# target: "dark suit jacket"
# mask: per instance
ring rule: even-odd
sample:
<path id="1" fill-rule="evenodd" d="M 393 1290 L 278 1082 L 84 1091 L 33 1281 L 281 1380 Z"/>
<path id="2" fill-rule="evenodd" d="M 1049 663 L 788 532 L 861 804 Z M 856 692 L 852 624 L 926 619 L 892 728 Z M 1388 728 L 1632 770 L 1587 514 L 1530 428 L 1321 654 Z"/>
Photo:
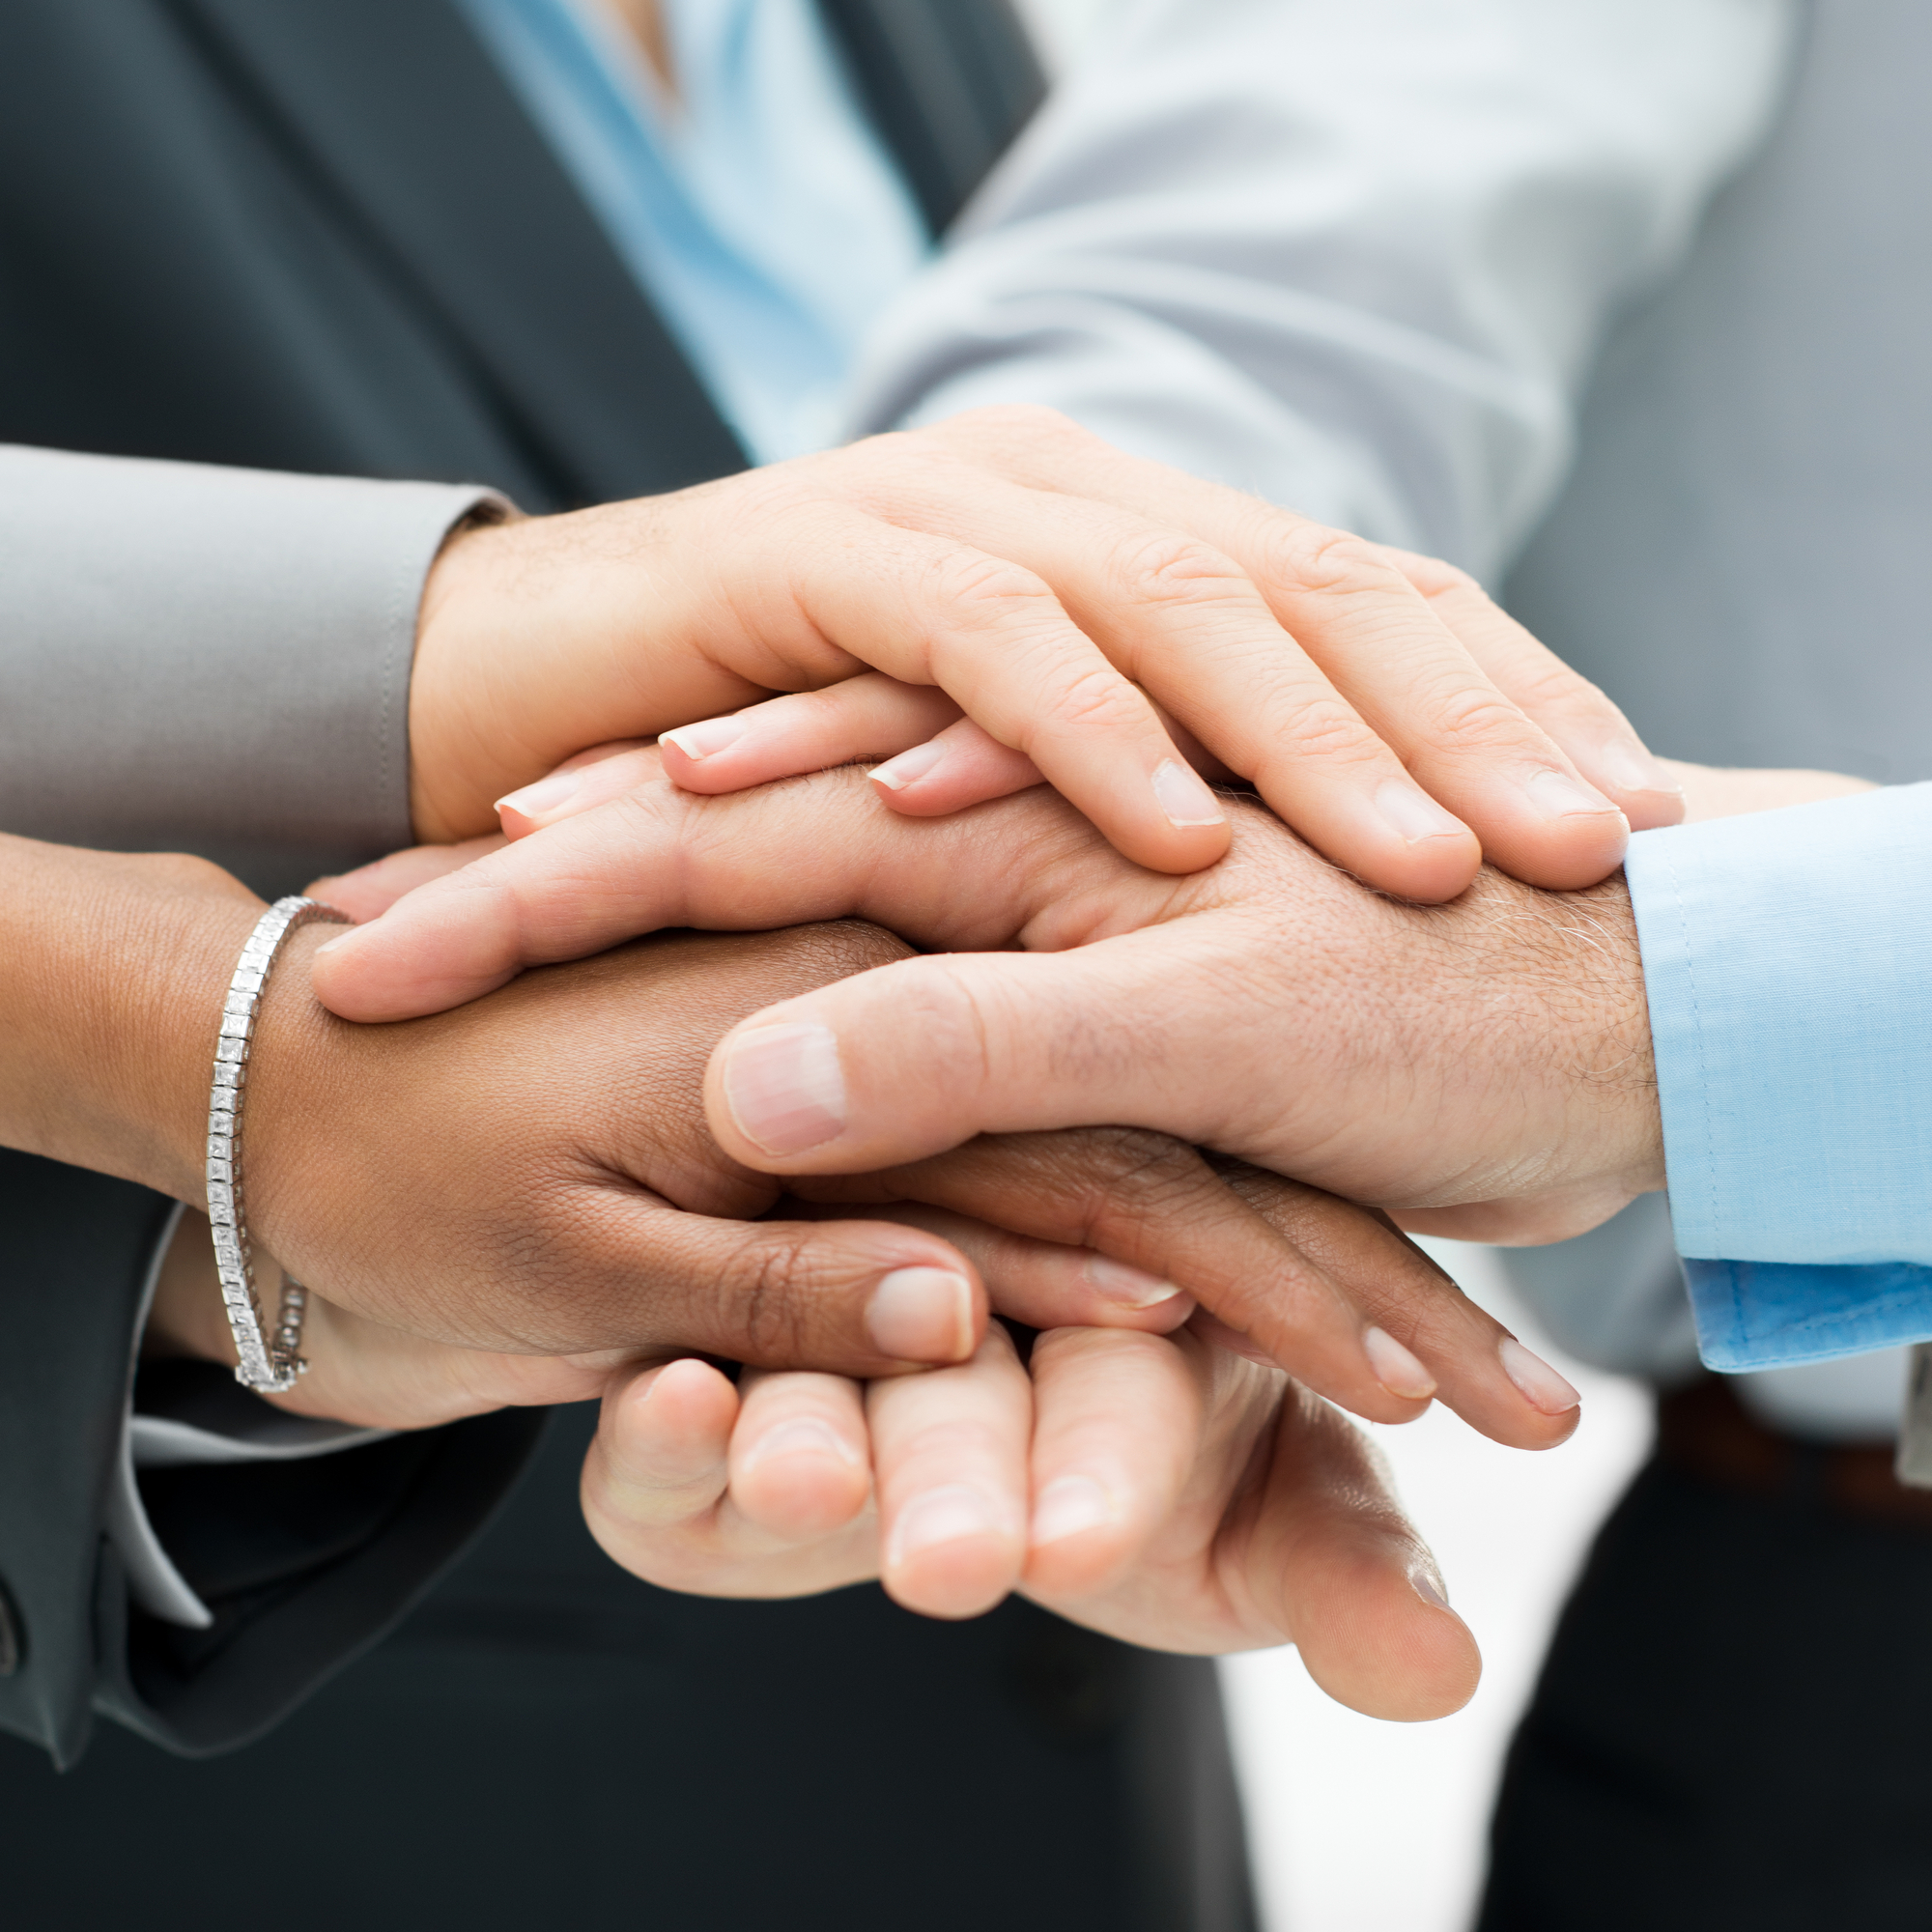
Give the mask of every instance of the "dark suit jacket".
<path id="1" fill-rule="evenodd" d="M 288 1468 L 155 1470 L 142 1492 L 167 1549 L 217 1617 L 204 1634 L 161 1624 L 133 1605 L 102 1526 L 140 1291 L 166 1204 L 125 1182 L 0 1152 L 0 1726 L 72 1764 L 99 1710 L 114 1716 L 70 1776 L 49 1779 L 38 1750 L 0 1737 L 0 1918 L 25 1925 L 142 1924 L 252 1932 L 266 1908 L 284 1930 L 606 1923 L 927 1931 L 1252 1932 L 1239 1818 L 1210 1662 L 1133 1651 L 1016 1602 L 964 1626 L 908 1616 L 869 1587 L 798 1604 L 719 1604 L 647 1589 L 602 1557 L 574 1506 L 586 1417 L 566 1412 L 548 1428 L 515 1411 Z M 738 469 L 743 455 L 584 206 L 447 0 L 6 0 L 0 7 L 0 441 L 298 471 L 490 483 L 535 511 L 666 490 Z M 1039 98 L 1041 78 L 1005 0 L 820 0 L 867 105 L 937 232 Z M 239 1854 L 258 1833 L 266 1891 Z"/>
<path id="2" fill-rule="evenodd" d="M 298 471 L 488 482 L 534 512 L 674 489 L 742 468 L 745 458 L 657 317 L 489 58 L 442 0 L 10 0 L 0 11 L 0 441 Z M 251 1471 L 180 1471 L 149 1483 L 149 1505 L 219 1617 L 212 1634 L 173 1630 L 135 1609 L 101 1534 L 137 1298 L 166 1204 L 129 1184 L 12 1153 L 0 1154 L 0 1723 L 71 1761 L 99 1707 L 179 1751 L 214 1750 L 258 1733 L 398 1616 L 478 1528 L 530 1449 L 537 1418 L 503 1414 L 326 1463 L 269 1492 Z M 1004 0 L 826 0 L 825 11 L 866 102 L 935 230 L 943 227 L 1039 97 L 1041 76 Z"/>

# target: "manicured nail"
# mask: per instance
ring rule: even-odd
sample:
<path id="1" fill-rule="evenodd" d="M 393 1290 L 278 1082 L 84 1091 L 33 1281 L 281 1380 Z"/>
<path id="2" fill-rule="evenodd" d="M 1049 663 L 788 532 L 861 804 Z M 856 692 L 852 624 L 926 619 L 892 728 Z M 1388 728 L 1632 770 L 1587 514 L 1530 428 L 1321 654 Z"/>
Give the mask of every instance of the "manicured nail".
<path id="1" fill-rule="evenodd" d="M 748 1469 L 778 1456 L 804 1454 L 829 1454 L 848 1466 L 857 1466 L 861 1460 L 851 1443 L 820 1417 L 800 1416 L 776 1425 L 759 1437 L 740 1458 L 740 1466 Z"/>
<path id="2" fill-rule="evenodd" d="M 1580 1406 L 1580 1394 L 1556 1371 L 1513 1338 L 1505 1338 L 1499 1345 L 1499 1358 L 1507 1376 L 1527 1402 L 1545 1414 L 1560 1414 Z"/>
<path id="3" fill-rule="evenodd" d="M 1573 815 L 1617 813 L 1617 808 L 1601 794 L 1559 771 L 1548 769 L 1535 773 L 1523 786 L 1539 815 L 1552 819 Z"/>
<path id="4" fill-rule="evenodd" d="M 891 790 L 899 790 L 927 775 L 943 761 L 947 748 L 936 740 L 913 748 L 868 772 L 869 779 Z"/>
<path id="5" fill-rule="evenodd" d="M 1406 843 L 1413 844 L 1431 838 L 1467 836 L 1467 829 L 1453 815 L 1418 788 L 1390 779 L 1378 786 L 1374 801 L 1382 818 L 1393 827 Z"/>
<path id="6" fill-rule="evenodd" d="M 847 1101 L 838 1041 L 830 1030 L 817 1024 L 800 1023 L 753 1028 L 737 1037 L 729 1046 L 724 1071 L 724 1087 L 732 1117 L 746 1136 L 766 1152 L 783 1155 L 804 1151 L 836 1138 L 845 1129 Z"/>
<path id="7" fill-rule="evenodd" d="M 1434 1608 L 1448 1610 L 1451 1606 L 1441 1580 L 1426 1569 L 1418 1568 L 1408 1575 L 1411 1586 L 1419 1598 Z"/>
<path id="8" fill-rule="evenodd" d="M 942 1268 L 916 1266 L 894 1270 L 880 1279 L 866 1309 L 867 1332 L 879 1352 L 895 1360 L 936 1363 L 963 1361 L 974 1351 L 974 1297 L 971 1283 L 958 1273 Z"/>
<path id="9" fill-rule="evenodd" d="M 1371 1326 L 1362 1333 L 1363 1349 L 1378 1381 L 1392 1393 L 1406 1399 L 1421 1400 L 1434 1396 L 1436 1386 L 1435 1379 L 1417 1357 L 1395 1338 L 1378 1327 Z"/>
<path id="10" fill-rule="evenodd" d="M 499 814 L 508 809 L 527 817 L 537 817 L 559 807 L 576 793 L 581 783 L 581 773 L 573 771 L 554 774 L 532 784 L 499 798 L 494 808 Z"/>
<path id="11" fill-rule="evenodd" d="M 1628 791 L 1649 791 L 1680 796 L 1683 789 L 1648 753 L 1622 740 L 1609 742 L 1600 750 L 1598 761 L 1605 773 L 1618 788 Z"/>
<path id="12" fill-rule="evenodd" d="M 1179 828 L 1225 823 L 1225 815 L 1213 792 L 1192 768 L 1171 759 L 1163 761 L 1152 774 L 1151 784 L 1156 802 L 1170 823 Z"/>
<path id="13" fill-rule="evenodd" d="M 911 1501 L 895 1519 L 886 1552 L 887 1566 L 896 1566 L 911 1554 L 942 1544 L 974 1537 L 1010 1533 L 1012 1525 L 983 1493 L 961 1484 L 930 1491 Z"/>
<path id="14" fill-rule="evenodd" d="M 695 762 L 727 749 L 742 737 L 747 727 L 741 719 L 729 716 L 698 722 L 660 734 Z"/>
<path id="15" fill-rule="evenodd" d="M 1094 1254 L 1089 1258 L 1084 1268 L 1085 1277 L 1102 1297 L 1119 1305 L 1137 1310 L 1158 1305 L 1182 1293 L 1179 1286 L 1147 1272 Z"/>
<path id="16" fill-rule="evenodd" d="M 1043 1489 L 1035 1503 L 1030 1530 L 1030 1545 L 1039 1547 L 1103 1526 L 1118 1519 L 1111 1497 L 1101 1485 L 1088 1476 L 1072 1475 L 1057 1479 Z"/>

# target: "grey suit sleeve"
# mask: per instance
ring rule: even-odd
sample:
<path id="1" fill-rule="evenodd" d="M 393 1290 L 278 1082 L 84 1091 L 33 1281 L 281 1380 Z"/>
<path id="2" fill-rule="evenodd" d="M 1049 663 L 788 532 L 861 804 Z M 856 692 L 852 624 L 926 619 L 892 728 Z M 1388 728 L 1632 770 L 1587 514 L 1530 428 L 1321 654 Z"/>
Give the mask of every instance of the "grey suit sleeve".
<path id="1" fill-rule="evenodd" d="M 0 445 L 0 831 L 106 849 L 198 851 L 268 890 L 409 843 L 408 692 L 418 601 L 429 566 L 451 526 L 493 496 L 479 487 L 315 477 Z"/>

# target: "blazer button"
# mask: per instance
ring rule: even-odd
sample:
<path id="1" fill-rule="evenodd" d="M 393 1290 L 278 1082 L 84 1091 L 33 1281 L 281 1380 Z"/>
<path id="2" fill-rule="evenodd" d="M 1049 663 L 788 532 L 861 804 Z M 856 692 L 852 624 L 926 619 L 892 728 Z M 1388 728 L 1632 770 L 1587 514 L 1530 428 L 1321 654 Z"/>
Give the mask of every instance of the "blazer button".
<path id="1" fill-rule="evenodd" d="M 0 1679 L 13 1675 L 19 1665 L 23 1650 L 23 1635 L 17 1615 L 4 1588 L 0 1585 Z"/>

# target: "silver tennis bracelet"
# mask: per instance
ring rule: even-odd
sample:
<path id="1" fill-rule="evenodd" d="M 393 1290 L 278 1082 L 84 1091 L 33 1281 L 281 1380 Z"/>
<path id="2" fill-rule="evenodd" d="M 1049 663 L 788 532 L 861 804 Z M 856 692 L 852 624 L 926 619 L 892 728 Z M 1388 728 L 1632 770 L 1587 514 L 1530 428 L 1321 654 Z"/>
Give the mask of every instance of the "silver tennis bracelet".
<path id="1" fill-rule="evenodd" d="M 353 923 L 347 915 L 320 901 L 290 895 L 264 912 L 243 948 L 226 995 L 214 1065 L 208 1123 L 206 1173 L 208 1209 L 225 1308 L 239 1356 L 236 1379 L 259 1393 L 286 1393 L 308 1365 L 299 1354 L 306 1291 L 285 1272 L 273 1339 L 266 1336 L 254 1285 L 251 1246 L 243 1211 L 241 1148 L 242 1103 L 254 1025 L 266 981 L 280 946 L 289 934 L 309 923 Z"/>

